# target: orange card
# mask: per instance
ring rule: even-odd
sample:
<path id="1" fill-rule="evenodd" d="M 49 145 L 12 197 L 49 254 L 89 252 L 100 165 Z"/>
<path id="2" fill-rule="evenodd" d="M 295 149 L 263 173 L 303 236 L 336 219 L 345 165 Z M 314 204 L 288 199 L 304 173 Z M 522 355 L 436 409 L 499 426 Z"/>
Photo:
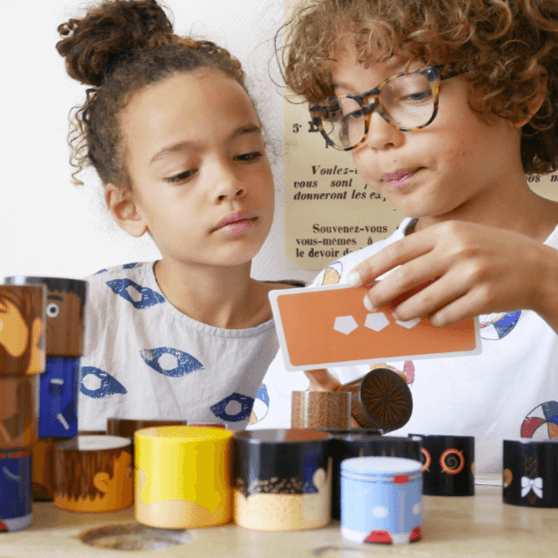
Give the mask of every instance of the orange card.
<path id="1" fill-rule="evenodd" d="M 391 304 L 377 312 L 370 313 L 362 304 L 367 287 L 353 288 L 344 285 L 331 285 L 315 288 L 300 288 L 270 291 L 269 296 L 276 324 L 277 331 L 287 370 L 304 370 L 399 360 L 477 354 L 481 352 L 478 318 L 472 319 L 453 326 L 439 327 L 432 325 L 426 317 L 406 322 L 397 321 L 390 312 Z M 412 292 L 397 298 L 398 302 L 410 297 Z"/>

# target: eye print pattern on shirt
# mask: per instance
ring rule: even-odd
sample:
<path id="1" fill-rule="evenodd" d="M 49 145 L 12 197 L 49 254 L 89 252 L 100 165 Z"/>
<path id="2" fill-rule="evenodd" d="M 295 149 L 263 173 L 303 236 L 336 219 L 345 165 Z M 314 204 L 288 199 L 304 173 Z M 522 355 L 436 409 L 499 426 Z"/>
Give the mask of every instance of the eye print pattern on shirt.
<path id="1" fill-rule="evenodd" d="M 251 414 L 250 421 L 251 425 L 263 420 L 267 414 L 269 410 L 270 397 L 267 388 L 265 384 L 262 384 L 256 394 Z"/>
<path id="2" fill-rule="evenodd" d="M 117 394 L 127 394 L 126 388 L 112 376 L 105 371 L 91 366 L 81 367 L 80 376 L 80 392 L 86 396 L 97 399 L 106 397 Z"/>
<path id="3" fill-rule="evenodd" d="M 139 351 L 142 358 L 146 364 L 156 371 L 168 377 L 180 377 L 198 370 L 203 369 L 203 364 L 191 355 L 180 350 L 169 347 L 161 347 L 153 349 L 146 349 Z"/>
<path id="4" fill-rule="evenodd" d="M 128 269 L 132 269 L 136 267 L 138 264 L 139 263 L 136 262 L 132 263 L 124 264 L 122 268 L 124 270 Z"/>
<path id="5" fill-rule="evenodd" d="M 127 278 L 108 281 L 106 284 L 112 289 L 114 293 L 120 296 L 132 304 L 137 309 L 144 309 L 159 304 L 164 303 L 166 300 L 161 294 L 147 287 L 144 287 Z"/>
<path id="6" fill-rule="evenodd" d="M 234 393 L 209 408 L 217 418 L 219 418 L 228 422 L 239 422 L 245 420 L 250 416 L 254 403 L 254 399 L 251 397 L 234 392 Z"/>
<path id="7" fill-rule="evenodd" d="M 328 285 L 341 283 L 340 282 L 343 272 L 343 266 L 340 261 L 336 261 L 331 264 L 324 270 L 323 275 L 321 282 L 321 285 Z"/>
<path id="8" fill-rule="evenodd" d="M 505 314 L 497 314 L 481 315 L 479 319 L 480 321 L 480 334 L 482 339 L 487 340 L 500 340 L 509 334 L 516 326 L 521 315 L 521 311 L 517 311 Z"/>
<path id="9" fill-rule="evenodd" d="M 531 438 L 537 440 L 545 440 L 558 438 L 558 401 L 548 401 L 539 405 L 530 411 L 522 422 L 520 434 L 522 438 Z"/>

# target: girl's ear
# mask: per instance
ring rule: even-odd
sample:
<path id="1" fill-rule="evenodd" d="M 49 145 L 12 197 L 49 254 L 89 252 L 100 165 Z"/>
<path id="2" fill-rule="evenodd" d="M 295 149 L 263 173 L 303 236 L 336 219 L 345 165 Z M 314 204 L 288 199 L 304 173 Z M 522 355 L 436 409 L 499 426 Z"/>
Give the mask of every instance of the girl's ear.
<path id="1" fill-rule="evenodd" d="M 112 216 L 121 229 L 127 232 L 134 237 L 140 237 L 148 231 L 147 225 L 138 210 L 134 201 L 131 189 L 126 189 L 120 188 L 110 182 L 105 187 L 105 202 Z"/>

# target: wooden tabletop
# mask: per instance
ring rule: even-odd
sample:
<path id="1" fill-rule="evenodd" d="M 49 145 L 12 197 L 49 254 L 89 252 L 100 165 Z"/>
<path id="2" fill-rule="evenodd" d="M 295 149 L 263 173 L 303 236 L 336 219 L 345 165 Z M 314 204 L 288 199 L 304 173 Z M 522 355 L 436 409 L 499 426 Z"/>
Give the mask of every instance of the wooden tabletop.
<path id="1" fill-rule="evenodd" d="M 423 539 L 407 545 L 356 544 L 345 540 L 340 535 L 339 522 L 335 521 L 323 529 L 293 532 L 267 532 L 245 529 L 232 524 L 214 528 L 203 528 L 171 533 L 191 540 L 184 544 L 158 549 L 117 550 L 90 546 L 81 541 L 84 533 L 112 526 L 125 529 L 143 528 L 134 521 L 133 506 L 120 512 L 79 514 L 59 510 L 50 502 L 33 504 L 34 521 L 30 528 L 15 532 L 0 534 L 0 558 L 110 558 L 136 556 L 148 556 L 166 558 L 237 558 L 244 557 L 259 558 L 290 557 L 355 558 L 370 556 L 378 558 L 391 557 L 408 557 L 433 558 L 448 557 L 555 558 L 558 554 L 558 509 L 527 508 L 502 504 L 502 486 L 476 486 L 476 495 L 472 497 L 423 497 Z M 133 535 L 128 538 L 136 545 L 142 541 L 142 535 Z M 127 537 L 117 536 L 104 542 L 110 544 Z"/>

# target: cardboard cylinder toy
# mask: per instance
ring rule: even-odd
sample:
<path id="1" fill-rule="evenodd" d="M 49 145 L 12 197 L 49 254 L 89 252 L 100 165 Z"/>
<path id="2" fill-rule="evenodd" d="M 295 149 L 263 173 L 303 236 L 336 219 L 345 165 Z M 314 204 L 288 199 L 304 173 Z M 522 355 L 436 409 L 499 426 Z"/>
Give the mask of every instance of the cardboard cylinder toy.
<path id="1" fill-rule="evenodd" d="M 224 428 L 224 429 L 228 428 L 226 424 L 218 423 L 189 423 L 189 426 L 204 427 Z"/>
<path id="2" fill-rule="evenodd" d="M 79 436 L 55 444 L 55 486 L 54 503 L 56 507 L 64 510 L 84 512 L 101 512 L 118 510 L 130 506 L 133 501 L 133 487 L 131 445 L 130 439 L 112 436 Z"/>
<path id="3" fill-rule="evenodd" d="M 0 376 L 28 375 L 39 374 L 45 370 L 45 339 L 46 323 L 45 319 L 46 289 L 44 285 L 26 286 L 0 285 Z"/>
<path id="4" fill-rule="evenodd" d="M 15 531 L 29 526 L 32 522 L 31 463 L 32 459 L 31 449 L 0 451 L 0 531 Z"/>
<path id="5" fill-rule="evenodd" d="M 291 428 L 314 428 L 318 429 L 331 428 L 345 429 L 350 427 L 351 422 L 351 401 L 352 393 L 346 392 L 294 391 L 292 394 Z"/>
<path id="6" fill-rule="evenodd" d="M 39 402 L 39 438 L 66 438 L 76 436 L 78 432 L 78 424 L 77 415 L 79 358 L 69 357 L 57 357 L 47 356 L 46 371 L 40 375 Z"/>
<path id="7" fill-rule="evenodd" d="M 45 308 L 47 336 L 46 341 L 46 354 L 50 356 L 79 357 L 83 355 L 84 343 L 84 324 L 87 287 L 87 281 L 64 278 L 28 276 L 15 276 L 5 278 L 6 283 L 16 285 L 46 285 L 46 304 Z"/>
<path id="8" fill-rule="evenodd" d="M 234 521 L 240 526 L 253 529 L 273 531 L 288 531 L 318 528 L 327 525 L 331 519 L 331 461 L 328 454 L 330 435 L 326 432 L 307 429 L 293 429 L 287 430 L 265 429 L 234 433 L 235 478 L 234 501 Z"/>
<path id="9" fill-rule="evenodd" d="M 422 533 L 421 462 L 402 458 L 370 457 L 358 457 L 345 460 L 341 463 L 341 534 L 343 538 L 359 543 L 369 542 L 376 543 L 404 544 L 420 538 Z"/>
<path id="10" fill-rule="evenodd" d="M 183 420 L 177 420 L 139 419 L 130 419 L 114 417 L 109 417 L 107 420 L 107 427 L 106 431 L 107 435 L 126 437 L 133 439 L 136 431 L 147 428 L 163 426 L 183 426 L 187 425 L 187 421 Z"/>
<path id="11" fill-rule="evenodd" d="M 51 438 L 47 439 L 41 439 L 33 445 L 32 451 L 33 461 L 32 482 L 33 500 L 38 501 L 48 501 L 53 500 L 54 496 L 55 483 L 54 466 L 54 447 L 55 441 L 64 441 L 60 438 L 56 440 Z"/>
<path id="12" fill-rule="evenodd" d="M 558 439 L 539 441 L 534 441 L 530 439 L 503 440 L 503 501 L 507 504 L 529 507 L 537 507 L 558 508 Z"/>
<path id="13" fill-rule="evenodd" d="M 30 376 L 0 376 L 0 450 L 13 449 L 32 446 L 38 439 L 38 430 L 37 426 L 39 405 L 38 400 L 40 375 L 32 375 Z"/>
<path id="14" fill-rule="evenodd" d="M 421 459 L 423 466 L 423 491 L 424 495 L 445 496 L 474 496 L 474 436 L 431 435 L 409 434 L 409 438 L 420 441 L 421 447 Z"/>
<path id="15" fill-rule="evenodd" d="M 364 377 L 339 387 L 337 391 L 348 391 L 353 394 L 352 403 L 352 415 L 362 428 L 380 428 L 386 433 L 400 428 L 406 424 L 411 417 L 413 405 L 411 392 L 406 382 L 393 368 L 376 368 L 367 373 Z"/>
<path id="16" fill-rule="evenodd" d="M 180 529 L 218 525 L 228 523 L 232 515 L 231 474 L 231 432 L 221 428 L 184 426 L 164 426 L 139 430 L 135 433 L 135 462 L 136 466 L 135 507 L 136 519 L 141 523 L 154 527 Z"/>
<path id="17" fill-rule="evenodd" d="M 330 453 L 333 465 L 332 484 L 332 518 L 340 519 L 341 500 L 340 481 L 342 461 L 349 458 L 374 456 L 379 457 L 394 457 L 411 459 L 421 462 L 421 447 L 419 441 L 404 437 L 395 437 L 378 435 L 376 431 L 355 429 L 351 431 L 341 431 L 329 430 L 333 438 L 330 443 Z"/>
<path id="18" fill-rule="evenodd" d="M 187 425 L 187 421 L 160 420 L 156 419 L 151 420 L 133 419 L 129 419 L 113 417 L 109 417 L 107 420 L 106 434 L 110 435 L 126 437 L 130 439 L 132 444 L 132 462 L 135 469 L 135 463 L 134 459 L 135 452 L 134 443 L 135 439 L 134 436 L 136 431 L 141 429 L 162 426 L 183 426 Z"/>

